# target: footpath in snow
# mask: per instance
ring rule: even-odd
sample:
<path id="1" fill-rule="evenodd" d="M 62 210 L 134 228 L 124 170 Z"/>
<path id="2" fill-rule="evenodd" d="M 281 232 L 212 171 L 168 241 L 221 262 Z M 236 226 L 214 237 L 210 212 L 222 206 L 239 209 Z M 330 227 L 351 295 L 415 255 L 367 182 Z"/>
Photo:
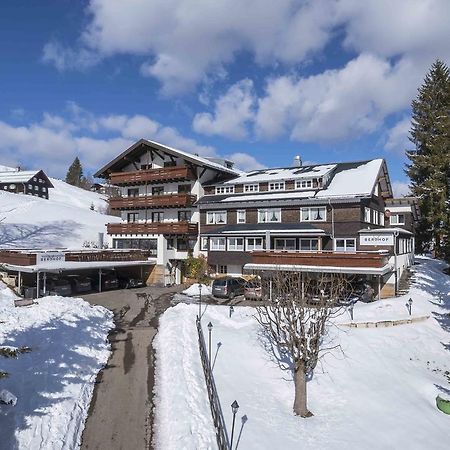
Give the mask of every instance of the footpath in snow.
<path id="1" fill-rule="evenodd" d="M 16 407 L 0 404 L 0 449 L 73 449 L 78 447 L 91 399 L 97 373 L 107 362 L 110 352 L 107 335 L 113 326 L 112 313 L 106 309 L 98 306 L 92 307 L 82 299 L 57 297 L 47 297 L 39 299 L 36 304 L 28 307 L 14 308 L 14 294 L 0 282 L 0 346 L 23 347 L 30 347 L 32 351 L 20 355 L 16 358 L 7 358 L 0 356 L 0 370 L 9 373 L 9 377 L 0 379 L 0 389 L 6 389 L 13 393 L 18 399 Z"/>
<path id="2" fill-rule="evenodd" d="M 236 423 L 235 442 L 241 431 L 239 448 L 248 450 L 277 449 L 289 450 L 326 448 L 331 449 L 355 448 L 366 449 L 407 448 L 414 449 L 448 449 L 450 417 L 437 410 L 434 400 L 438 394 L 450 398 L 450 277 L 441 272 L 445 265 L 438 261 L 418 257 L 414 284 L 408 294 L 399 298 L 377 301 L 371 304 L 357 304 L 354 313 L 355 321 L 393 320 L 408 317 L 405 301 L 413 297 L 413 315 L 430 315 L 429 319 L 423 322 L 387 328 L 344 328 L 340 323 L 349 321 L 348 312 L 343 314 L 329 330 L 334 341 L 342 347 L 323 356 L 308 386 L 309 406 L 315 417 L 307 419 L 296 418 L 292 412 L 294 388 L 291 374 L 281 370 L 267 348 L 264 336 L 254 317 L 255 309 L 247 307 L 236 307 L 231 319 L 228 307 L 208 306 L 202 320 L 206 339 L 208 335 L 206 323 L 213 323 L 212 342 L 215 378 L 226 422 L 231 426 L 231 403 L 236 399 L 240 405 Z M 157 373 L 156 388 L 157 400 L 156 433 L 158 449 L 217 449 L 200 359 L 195 324 L 197 305 L 180 304 L 168 310 L 162 317 L 155 345 L 157 352 Z"/>

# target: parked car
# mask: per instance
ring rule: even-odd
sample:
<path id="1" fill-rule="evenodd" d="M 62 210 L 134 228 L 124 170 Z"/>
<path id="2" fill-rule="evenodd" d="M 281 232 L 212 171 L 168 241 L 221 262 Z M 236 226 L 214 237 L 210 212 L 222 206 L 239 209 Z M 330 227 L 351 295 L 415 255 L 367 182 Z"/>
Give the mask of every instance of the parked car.
<path id="1" fill-rule="evenodd" d="M 83 277 L 78 275 L 67 275 L 63 278 L 66 279 L 70 284 L 73 292 L 75 293 L 79 293 L 88 292 L 92 290 L 92 282 L 91 278 L 87 277 Z"/>
<path id="2" fill-rule="evenodd" d="M 123 276 L 119 276 L 118 279 L 119 283 L 119 287 L 122 289 L 126 289 L 137 288 L 146 286 L 145 282 L 141 279 L 137 278 Z"/>
<path id="3" fill-rule="evenodd" d="M 119 288 L 119 281 L 115 273 L 113 272 L 104 272 L 101 276 L 101 289 L 102 291 L 106 290 L 110 290 Z M 99 278 L 96 278 L 94 283 L 94 287 L 97 291 L 99 288 Z"/>
<path id="4" fill-rule="evenodd" d="M 232 299 L 236 296 L 244 294 L 244 287 L 246 282 L 243 278 L 235 277 L 225 277 L 214 280 L 212 286 L 212 295 L 215 297 Z"/>
<path id="5" fill-rule="evenodd" d="M 46 283 L 46 293 L 47 295 L 70 296 L 72 293 L 72 289 L 70 284 L 67 280 L 58 278 L 47 278 Z M 44 293 L 42 288 L 40 289 L 41 295 Z"/>
<path id="6" fill-rule="evenodd" d="M 262 290 L 261 283 L 257 280 L 250 280 L 245 284 L 244 289 L 244 296 L 246 300 L 260 300 L 262 297 Z"/>

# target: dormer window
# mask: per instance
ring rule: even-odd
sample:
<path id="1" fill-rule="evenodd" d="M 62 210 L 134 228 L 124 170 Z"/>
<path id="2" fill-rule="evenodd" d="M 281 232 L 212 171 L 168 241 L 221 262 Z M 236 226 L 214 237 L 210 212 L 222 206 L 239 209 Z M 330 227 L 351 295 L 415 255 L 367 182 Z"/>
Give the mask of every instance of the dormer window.
<path id="1" fill-rule="evenodd" d="M 216 194 L 230 194 L 234 193 L 234 185 L 230 186 L 216 186 L 215 191 Z"/>
<path id="2" fill-rule="evenodd" d="M 296 181 L 296 189 L 312 189 L 313 185 L 313 181 L 312 179 L 309 179 L 305 180 L 300 180 Z"/>
<path id="3" fill-rule="evenodd" d="M 259 192 L 259 184 L 247 184 L 245 185 L 244 186 L 244 191 L 245 193 L 250 192 Z"/>
<path id="4" fill-rule="evenodd" d="M 283 182 L 272 182 L 270 183 L 269 184 L 269 191 L 281 191 L 285 190 L 285 183 Z"/>

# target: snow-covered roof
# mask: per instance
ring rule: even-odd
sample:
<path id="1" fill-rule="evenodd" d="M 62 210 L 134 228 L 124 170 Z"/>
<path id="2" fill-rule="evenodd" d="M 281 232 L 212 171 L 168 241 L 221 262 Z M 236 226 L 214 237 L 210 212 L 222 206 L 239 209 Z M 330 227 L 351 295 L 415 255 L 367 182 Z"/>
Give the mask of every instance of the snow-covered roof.
<path id="1" fill-rule="evenodd" d="M 225 182 L 222 184 L 249 184 L 263 182 L 290 180 L 317 178 L 323 177 L 336 168 L 337 164 L 327 164 L 325 165 L 318 165 L 297 167 L 281 168 L 266 169 L 251 171 L 243 174 L 239 177 Z"/>
<path id="2" fill-rule="evenodd" d="M 0 172 L 0 183 L 25 183 L 35 177 L 39 175 L 42 179 L 41 169 L 36 171 L 8 171 Z M 44 178 L 49 182 L 48 178 L 44 174 Z"/>

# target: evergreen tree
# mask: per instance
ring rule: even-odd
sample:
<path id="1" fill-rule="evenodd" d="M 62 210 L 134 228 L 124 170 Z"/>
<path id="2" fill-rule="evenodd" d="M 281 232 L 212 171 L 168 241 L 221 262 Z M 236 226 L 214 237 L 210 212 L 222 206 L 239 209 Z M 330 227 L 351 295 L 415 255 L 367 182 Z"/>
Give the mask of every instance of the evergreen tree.
<path id="1" fill-rule="evenodd" d="M 421 219 L 418 226 L 416 239 L 421 251 L 434 249 L 437 257 L 444 257 L 450 260 L 450 245 L 449 241 L 450 233 L 450 203 L 449 199 L 450 191 L 450 70 L 442 61 L 437 60 L 432 66 L 412 103 L 412 121 L 410 133 L 410 141 L 416 146 L 414 150 L 406 152 L 410 162 L 407 166 L 406 172 L 412 181 L 410 187 L 412 194 L 418 197 Z"/>
<path id="2" fill-rule="evenodd" d="M 82 167 L 80 161 L 78 157 L 76 157 L 71 165 L 68 170 L 65 180 L 67 183 L 78 187 L 81 185 L 83 177 L 83 172 Z"/>

